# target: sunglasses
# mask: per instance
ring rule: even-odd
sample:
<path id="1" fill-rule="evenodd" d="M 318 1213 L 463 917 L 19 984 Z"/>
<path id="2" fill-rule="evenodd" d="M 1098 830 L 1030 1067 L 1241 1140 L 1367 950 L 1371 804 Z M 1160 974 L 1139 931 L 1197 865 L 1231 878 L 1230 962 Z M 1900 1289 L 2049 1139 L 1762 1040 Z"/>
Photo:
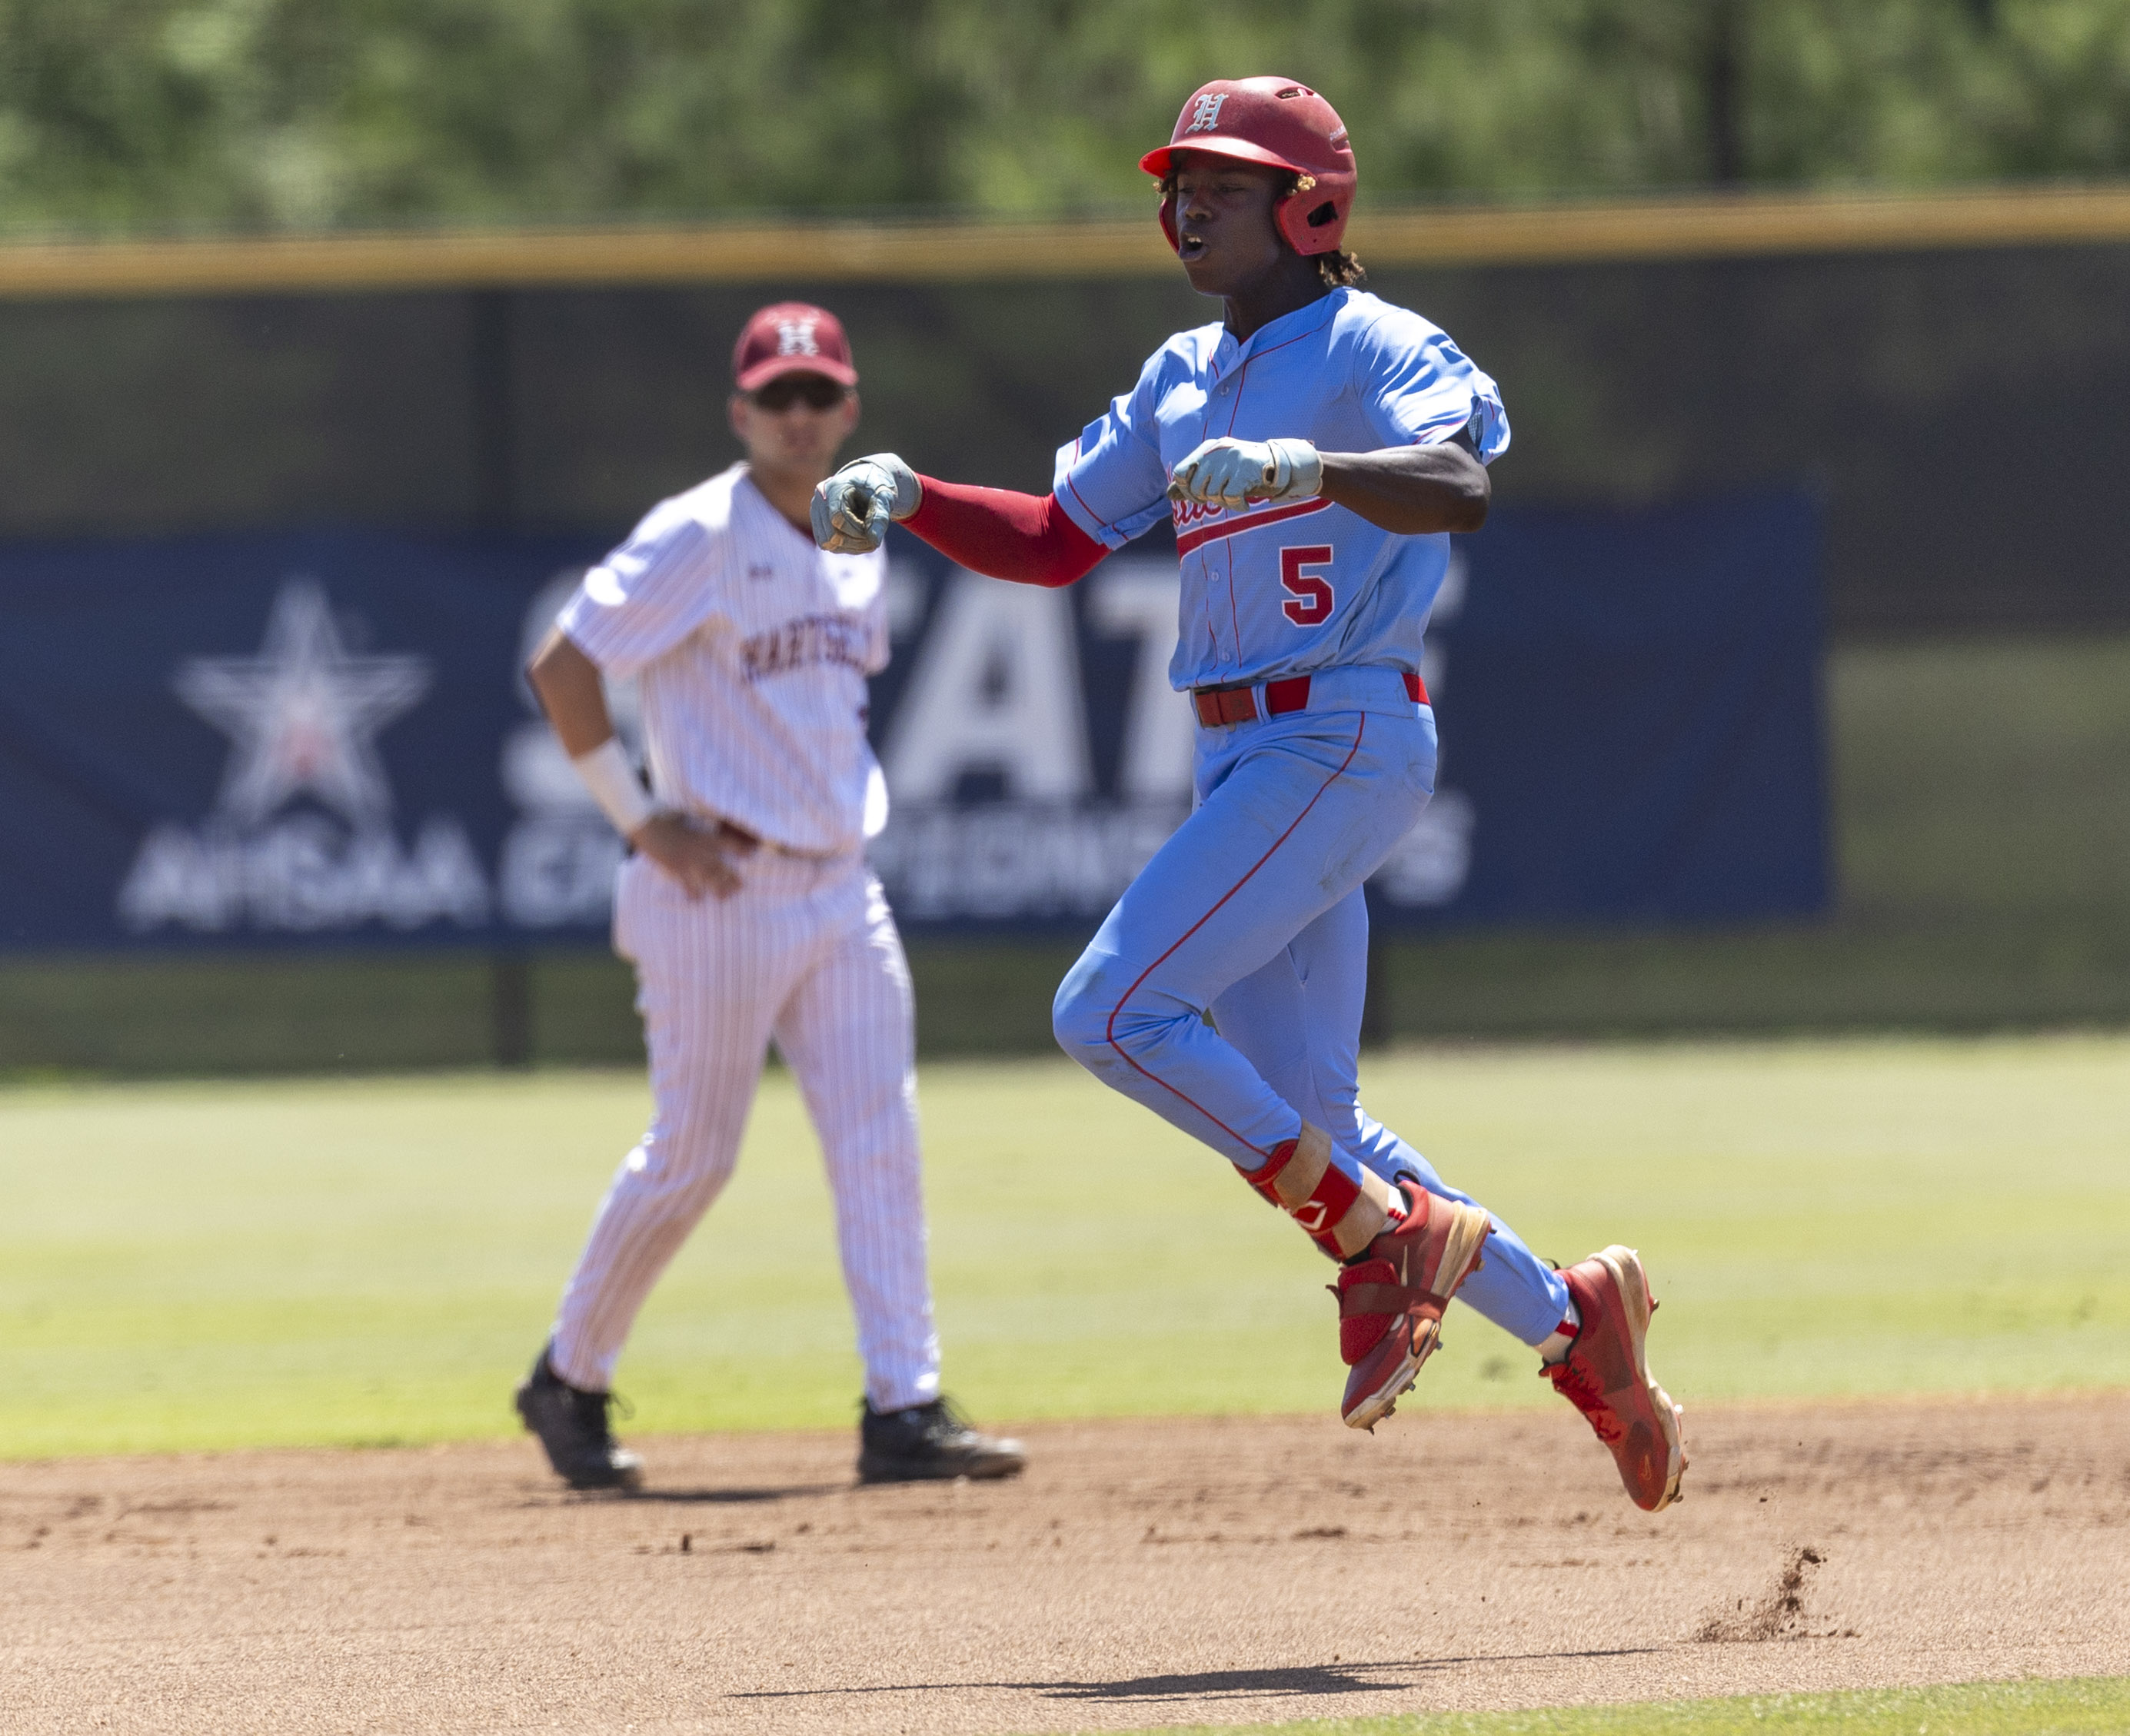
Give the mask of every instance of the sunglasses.
<path id="1" fill-rule="evenodd" d="M 790 408 L 794 403 L 803 400 L 812 410 L 826 411 L 842 403 L 847 396 L 848 388 L 820 374 L 794 373 L 772 379 L 752 394 L 752 403 L 767 412 L 781 413 Z"/>

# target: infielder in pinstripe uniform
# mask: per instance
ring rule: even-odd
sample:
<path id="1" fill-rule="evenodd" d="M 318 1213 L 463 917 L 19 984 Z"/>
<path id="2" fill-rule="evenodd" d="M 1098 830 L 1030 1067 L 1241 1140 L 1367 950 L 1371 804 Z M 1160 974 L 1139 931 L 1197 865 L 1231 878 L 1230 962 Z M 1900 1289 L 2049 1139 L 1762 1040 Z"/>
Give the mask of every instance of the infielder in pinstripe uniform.
<path id="1" fill-rule="evenodd" d="M 862 847 L 886 818 L 886 791 L 866 737 L 867 677 L 887 662 L 883 554 L 823 554 L 808 528 L 809 498 L 857 422 L 857 379 L 841 325 L 824 309 L 788 303 L 757 312 L 737 343 L 730 418 L 748 458 L 657 508 L 583 580 L 527 671 L 563 746 L 633 851 L 618 875 L 615 948 L 636 967 L 655 1103 L 651 1126 L 615 1174 L 517 1408 L 560 1475 L 578 1489 L 633 1486 L 642 1462 L 610 1433 L 611 1378 L 629 1329 L 655 1282 L 729 1177 L 770 1041 L 793 1068 L 824 1148 L 866 1380 L 858 1471 L 865 1481 L 1013 1475 L 1024 1463 L 1019 1443 L 979 1435 L 941 1397 L 921 1194 L 910 981 L 897 930 Z M 614 733 L 601 678 L 638 680 L 651 775 L 647 793 Z"/>

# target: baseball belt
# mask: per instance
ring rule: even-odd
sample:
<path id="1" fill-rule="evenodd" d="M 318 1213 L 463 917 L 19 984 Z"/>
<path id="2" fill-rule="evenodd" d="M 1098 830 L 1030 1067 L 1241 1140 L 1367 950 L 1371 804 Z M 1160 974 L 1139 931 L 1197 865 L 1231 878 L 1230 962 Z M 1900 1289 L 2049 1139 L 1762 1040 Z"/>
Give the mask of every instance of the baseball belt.
<path id="1" fill-rule="evenodd" d="M 1311 676 L 1302 675 L 1261 683 L 1239 683 L 1193 688 L 1191 692 L 1198 722 L 1204 727 L 1223 727 L 1308 709 L 1313 682 Z M 1430 703 L 1422 680 L 1416 672 L 1401 672 L 1407 698 L 1416 703 Z"/>

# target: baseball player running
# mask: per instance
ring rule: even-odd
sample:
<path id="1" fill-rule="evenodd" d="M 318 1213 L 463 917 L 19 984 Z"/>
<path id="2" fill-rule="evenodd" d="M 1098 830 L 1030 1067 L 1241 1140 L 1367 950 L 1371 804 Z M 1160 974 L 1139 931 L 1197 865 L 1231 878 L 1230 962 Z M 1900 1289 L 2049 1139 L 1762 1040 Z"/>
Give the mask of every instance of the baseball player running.
<path id="1" fill-rule="evenodd" d="M 808 500 L 857 422 L 857 377 L 840 323 L 819 308 L 786 303 L 757 312 L 736 345 L 730 420 L 747 459 L 657 507 L 580 584 L 527 671 L 564 748 L 633 852 L 618 871 L 614 920 L 615 949 L 636 966 L 654 1103 L 650 1128 L 620 1164 L 563 1294 L 552 1333 L 515 1402 L 557 1473 L 577 1489 L 634 1486 L 642 1462 L 610 1433 L 611 1379 L 629 1329 L 654 1284 L 730 1176 L 770 1040 L 793 1069 L 823 1147 L 866 1379 L 858 1473 L 865 1481 L 1012 1475 L 1024 1464 L 1019 1444 L 975 1433 L 941 1395 L 920 1186 L 910 980 L 896 927 L 862 847 L 886 818 L 886 791 L 866 737 L 867 677 L 888 660 L 881 553 L 821 553 L 808 532 Z M 650 769 L 647 792 L 614 733 L 602 679 L 638 679 Z"/>
<path id="2" fill-rule="evenodd" d="M 1224 299 L 1222 322 L 1174 336 L 1147 361 L 1135 385 L 1058 453 L 1053 492 L 1041 498 L 937 482 L 888 453 L 846 465 L 815 492 L 812 523 L 825 549 L 872 550 L 892 517 L 969 568 L 1018 582 L 1066 585 L 1166 514 L 1173 519 L 1182 570 L 1180 635 L 1171 678 L 1196 708 L 1196 809 L 1126 891 L 1056 994 L 1053 1028 L 1063 1047 L 1097 1076 L 1215 1149 L 1336 1261 L 1345 1422 L 1369 1429 L 1411 1388 L 1455 1295 L 1540 1352 L 1543 1373 L 1591 1422 L 1637 1505 L 1654 1512 L 1676 1499 L 1684 1462 L 1679 1411 L 1649 1371 L 1644 1340 L 1655 1304 L 1638 1255 L 1617 1245 L 1558 1272 L 1359 1105 L 1356 1075 L 1368 923 L 1362 888 L 1432 794 L 1437 755 L 1434 717 L 1420 678 L 1423 629 L 1447 565 L 1449 532 L 1478 530 L 1491 498 L 1487 466 L 1510 435 L 1497 385 L 1429 322 L 1361 291 L 1359 264 L 1340 247 L 1357 182 L 1347 131 L 1325 99 L 1290 79 L 1214 81 L 1187 102 L 1168 144 L 1141 160 L 1161 185 L 1160 222 L 1195 289 Z"/>

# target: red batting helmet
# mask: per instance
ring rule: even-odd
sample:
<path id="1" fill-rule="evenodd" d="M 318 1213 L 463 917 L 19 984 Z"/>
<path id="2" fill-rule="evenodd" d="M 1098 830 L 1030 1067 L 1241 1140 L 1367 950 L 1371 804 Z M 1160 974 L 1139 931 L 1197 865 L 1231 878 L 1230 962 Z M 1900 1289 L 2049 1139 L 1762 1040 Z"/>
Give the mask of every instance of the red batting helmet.
<path id="1" fill-rule="evenodd" d="M 1144 170 L 1165 179 L 1177 153 L 1193 151 L 1287 169 L 1305 178 L 1304 185 L 1276 205 L 1273 218 L 1281 233 L 1299 255 L 1308 255 L 1335 251 L 1341 243 L 1356 188 L 1357 172 L 1345 126 L 1327 101 L 1312 90 L 1290 79 L 1270 76 L 1210 82 L 1192 95 L 1182 109 L 1169 145 L 1149 152 L 1140 161 Z M 1178 245 L 1172 201 L 1163 198 L 1160 222 L 1172 248 Z"/>

